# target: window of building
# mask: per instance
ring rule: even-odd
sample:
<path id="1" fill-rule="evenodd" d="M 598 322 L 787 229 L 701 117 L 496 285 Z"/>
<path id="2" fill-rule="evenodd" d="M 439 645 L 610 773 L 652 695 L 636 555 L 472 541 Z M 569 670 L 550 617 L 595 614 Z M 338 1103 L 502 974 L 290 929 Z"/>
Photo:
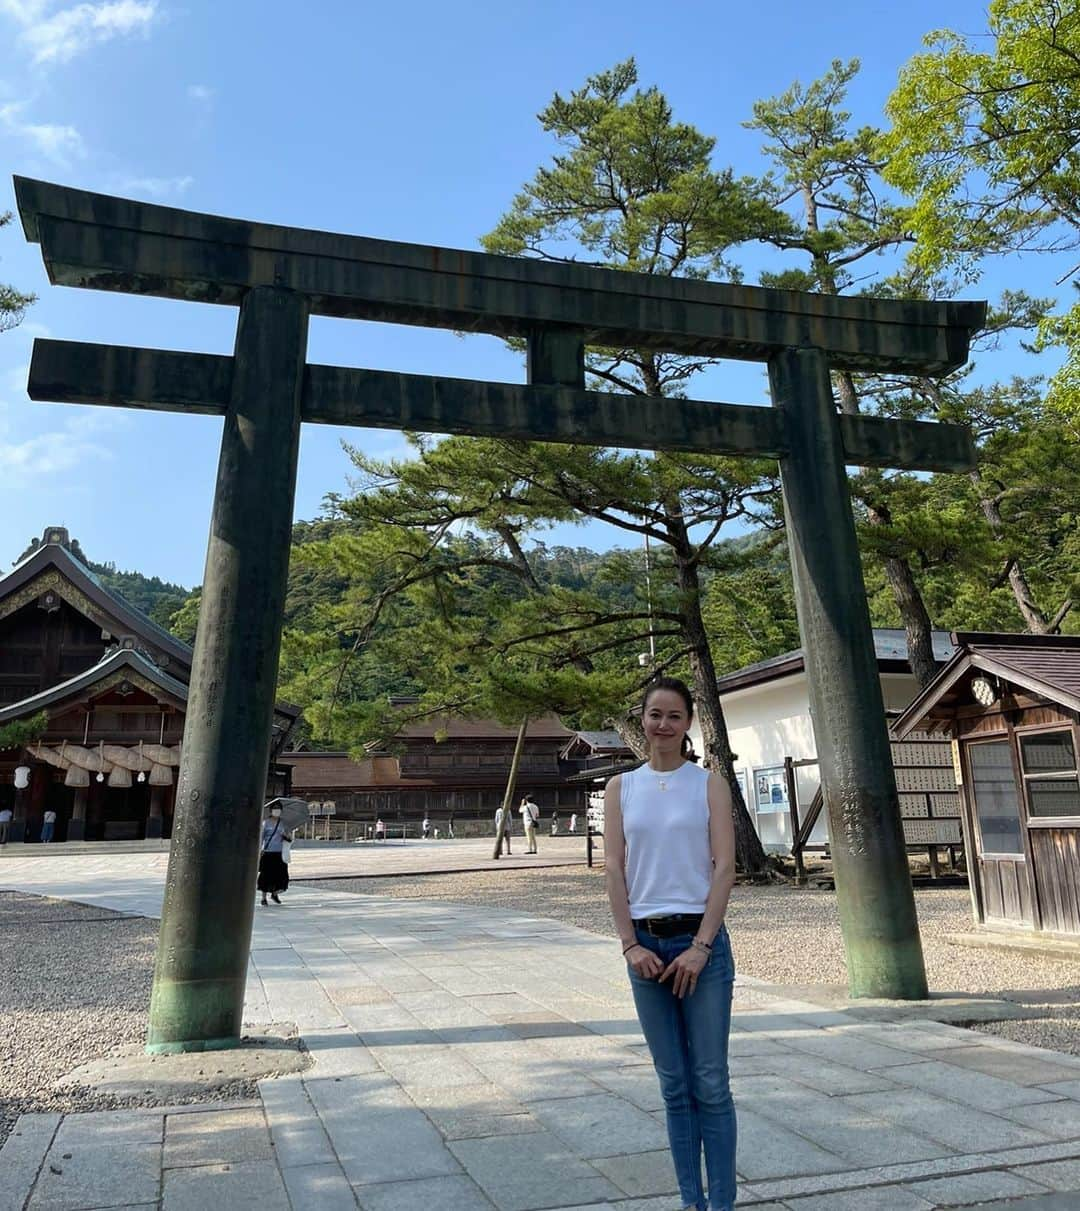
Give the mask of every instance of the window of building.
<path id="1" fill-rule="evenodd" d="M 1036 818 L 1080 817 L 1080 786 L 1073 736 L 1070 727 L 1052 731 L 1031 733 L 1020 733 L 1018 737 L 1024 779 L 1030 816 Z"/>

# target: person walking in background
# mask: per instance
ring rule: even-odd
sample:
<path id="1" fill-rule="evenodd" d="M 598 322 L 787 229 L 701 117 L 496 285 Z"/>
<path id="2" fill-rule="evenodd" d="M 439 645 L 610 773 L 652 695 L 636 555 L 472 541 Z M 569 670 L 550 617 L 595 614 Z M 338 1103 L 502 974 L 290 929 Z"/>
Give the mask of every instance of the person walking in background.
<path id="1" fill-rule="evenodd" d="M 422 823 L 422 835 L 423 839 L 427 839 L 430 837 L 431 827 L 431 823 L 429 817 L 425 814 Z"/>
<path id="2" fill-rule="evenodd" d="M 375 825 L 375 841 L 384 841 L 386 833 L 385 824 L 381 818 L 377 818 Z"/>
<path id="3" fill-rule="evenodd" d="M 44 813 L 40 839 L 41 843 L 48 843 L 53 840 L 57 813 L 53 810 L 46 810 Z"/>
<path id="4" fill-rule="evenodd" d="M 550 830 L 551 836 L 557 836 L 559 829 L 559 819 L 557 811 L 552 813 Z"/>
<path id="5" fill-rule="evenodd" d="M 7 845 L 13 813 L 10 808 L 0 809 L 0 845 Z"/>
<path id="6" fill-rule="evenodd" d="M 535 802 L 532 794 L 526 794 L 522 800 L 519 809 L 522 818 L 522 822 L 527 844 L 526 853 L 537 854 L 536 828 L 540 818 L 540 811 L 538 806 Z"/>
<path id="7" fill-rule="evenodd" d="M 571 813 L 568 829 L 570 834 L 576 834 L 578 816 L 577 818 L 577 813 Z"/>
<path id="8" fill-rule="evenodd" d="M 447 819 L 447 834 L 449 839 L 454 839 L 455 836 L 454 831 L 454 814 L 450 813 Z"/>
<path id="9" fill-rule="evenodd" d="M 262 832 L 262 843 L 259 862 L 257 887 L 261 895 L 261 905 L 266 906 L 268 893 L 275 904 L 281 904 L 279 893 L 287 890 L 289 883 L 288 866 L 283 855 L 283 846 L 291 841 L 291 836 L 282 826 L 280 808 L 272 808 L 270 815 L 264 822 Z"/>
<path id="10" fill-rule="evenodd" d="M 666 1111 L 668 1137 L 682 1202 L 688 1211 L 733 1211 L 736 1194 L 736 1117 L 729 1084 L 728 1053 L 734 965 L 724 918 L 735 874 L 732 802 L 726 781 L 685 759 L 694 701 L 684 682 L 658 677 L 646 690 L 642 721 L 649 748 L 649 762 L 608 782 L 605 796 L 606 883 L 613 917 L 627 965 L 638 1017 L 657 1071 Z M 703 1151 L 710 1198 L 706 1204 L 701 1172 Z"/>

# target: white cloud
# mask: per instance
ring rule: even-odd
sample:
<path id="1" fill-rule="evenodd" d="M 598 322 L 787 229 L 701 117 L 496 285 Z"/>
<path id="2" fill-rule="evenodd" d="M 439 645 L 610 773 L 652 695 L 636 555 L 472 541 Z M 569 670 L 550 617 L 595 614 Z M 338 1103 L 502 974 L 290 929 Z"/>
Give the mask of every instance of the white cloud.
<path id="1" fill-rule="evenodd" d="M 192 84 L 187 87 L 187 95 L 189 99 L 204 105 L 209 106 L 214 100 L 216 96 L 216 89 L 203 84 Z"/>
<path id="2" fill-rule="evenodd" d="M 27 25 L 39 20 L 47 7 L 47 0 L 0 0 L 0 12 L 5 12 L 12 16 L 22 24 Z"/>
<path id="3" fill-rule="evenodd" d="M 119 189 L 125 196 L 143 194 L 155 199 L 182 194 L 190 187 L 195 179 L 189 175 L 168 178 L 153 177 L 127 178 L 120 183 Z"/>
<path id="4" fill-rule="evenodd" d="M 90 461 L 109 461 L 114 456 L 108 448 L 97 443 L 83 440 L 79 435 L 61 431 L 41 435 L 17 444 L 0 442 L 0 472 L 5 476 L 31 477 L 82 468 Z"/>
<path id="5" fill-rule="evenodd" d="M 104 0 L 100 3 L 81 3 L 46 15 L 49 5 L 42 0 L 0 0 L 0 8 L 12 16 L 23 26 L 19 39 L 30 49 L 34 64 L 66 63 L 92 46 L 112 39 L 146 32 L 157 15 L 157 0 Z"/>
<path id="6" fill-rule="evenodd" d="M 11 103 L 0 108 L 0 129 L 33 145 L 37 152 L 58 165 L 66 166 L 74 159 L 83 158 L 86 154 L 85 144 L 81 135 L 75 127 L 68 124 L 51 124 L 26 122 L 21 116 L 25 103 Z"/>

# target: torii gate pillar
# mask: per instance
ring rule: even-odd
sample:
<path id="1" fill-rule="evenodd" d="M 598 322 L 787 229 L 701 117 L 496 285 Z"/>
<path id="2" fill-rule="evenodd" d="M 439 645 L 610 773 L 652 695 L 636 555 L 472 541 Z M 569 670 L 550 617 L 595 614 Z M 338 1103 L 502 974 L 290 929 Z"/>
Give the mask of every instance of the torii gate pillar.
<path id="1" fill-rule="evenodd" d="M 784 412 L 790 450 L 781 461 L 783 498 L 802 646 L 835 874 L 837 897 L 852 996 L 925 999 L 928 990 L 901 821 L 896 809 L 896 789 L 888 734 L 883 726 L 866 726 L 866 721 L 886 718 L 845 468 L 844 450 L 826 357 L 819 349 L 790 349 L 769 359 L 769 376 L 774 405 Z"/>
<path id="2" fill-rule="evenodd" d="M 249 290 L 241 303 L 235 346 L 232 386 L 224 423 L 183 743 L 183 755 L 150 1010 L 148 1052 L 188 1051 L 233 1046 L 239 1041 L 256 889 L 253 844 L 258 833 L 266 782 L 289 557 L 308 325 L 308 306 L 302 295 L 266 285 Z"/>

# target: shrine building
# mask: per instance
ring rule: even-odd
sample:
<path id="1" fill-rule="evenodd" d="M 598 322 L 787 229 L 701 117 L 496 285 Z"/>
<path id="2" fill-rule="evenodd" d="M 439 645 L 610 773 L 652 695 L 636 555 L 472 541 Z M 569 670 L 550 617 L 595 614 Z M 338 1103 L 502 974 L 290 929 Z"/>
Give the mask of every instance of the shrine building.
<path id="1" fill-rule="evenodd" d="M 56 812 L 55 840 L 135 840 L 170 837 L 193 650 L 109 588 L 73 553 L 67 529 L 50 526 L 40 544 L 0 580 L 0 742 L 7 738 L 10 747 L 0 749 L 0 807 L 13 810 L 11 841 L 39 841 L 46 811 Z M 299 714 L 298 708 L 277 704 L 266 797 L 288 793 L 288 771 L 276 760 Z"/>

